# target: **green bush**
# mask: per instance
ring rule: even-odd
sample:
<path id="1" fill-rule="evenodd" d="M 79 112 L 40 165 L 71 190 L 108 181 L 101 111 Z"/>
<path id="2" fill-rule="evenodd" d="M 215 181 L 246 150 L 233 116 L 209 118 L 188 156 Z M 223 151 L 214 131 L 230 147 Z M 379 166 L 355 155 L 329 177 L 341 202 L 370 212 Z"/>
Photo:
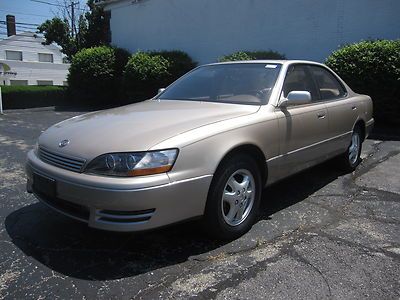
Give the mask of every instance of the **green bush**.
<path id="1" fill-rule="evenodd" d="M 219 59 L 220 62 L 234 61 L 245 60 L 262 60 L 273 59 L 277 60 L 286 59 L 285 55 L 275 51 L 270 50 L 268 51 L 240 51 L 224 56 Z"/>
<path id="2" fill-rule="evenodd" d="M 104 102 L 111 103 L 117 103 L 122 101 L 124 96 L 121 85 L 124 69 L 130 57 L 130 53 L 126 50 L 121 48 L 104 46 L 83 49 L 73 56 L 68 77 L 69 89 L 72 95 L 75 100 L 94 102 L 100 103 Z"/>
<path id="3" fill-rule="evenodd" d="M 116 61 L 114 48 L 102 46 L 100 47 L 96 47 L 84 49 L 80 51 L 73 56 L 69 71 L 68 80 L 69 88 L 75 97 L 78 97 L 85 100 L 91 99 L 97 101 L 104 100 L 115 95 L 115 85 L 117 81 L 115 74 L 115 67 Z"/>
<path id="4" fill-rule="evenodd" d="M 370 95 L 374 103 L 374 116 L 378 122 L 396 124 L 400 124 L 400 40 L 378 40 L 374 41 L 363 41 L 355 44 L 347 45 L 333 52 L 326 60 L 326 64 L 336 72 L 355 92 Z"/>
<path id="5" fill-rule="evenodd" d="M 66 96 L 66 88 L 61 86 L 1 86 L 3 105 L 4 109 L 29 108 L 37 107 L 56 106 L 66 105 L 68 100 Z"/>
<path id="6" fill-rule="evenodd" d="M 197 63 L 193 61 L 191 57 L 186 53 L 182 51 L 176 50 L 170 51 L 154 51 L 149 53 L 152 55 L 157 55 L 161 56 L 169 61 L 169 66 L 168 71 L 170 76 L 167 80 L 167 85 L 168 85 L 177 79 L 197 66 Z"/>
<path id="7" fill-rule="evenodd" d="M 131 56 L 125 68 L 124 75 L 124 82 L 125 92 L 127 93 L 128 97 L 137 101 L 145 99 L 156 95 L 158 88 L 166 86 L 171 75 L 169 72 L 170 62 L 165 58 L 159 55 L 153 55 L 149 53 L 141 52 L 137 52 Z"/>
<path id="8" fill-rule="evenodd" d="M 117 80 L 122 79 L 123 73 L 126 65 L 131 55 L 131 53 L 125 49 L 116 47 L 112 49 L 114 49 L 115 59 L 115 66 L 114 68 L 115 72 L 115 76 Z"/>
<path id="9" fill-rule="evenodd" d="M 246 60 L 251 60 L 255 59 L 250 56 L 250 55 L 243 51 L 239 51 L 228 55 L 222 56 L 224 57 L 219 58 L 219 62 L 237 61 Z"/>

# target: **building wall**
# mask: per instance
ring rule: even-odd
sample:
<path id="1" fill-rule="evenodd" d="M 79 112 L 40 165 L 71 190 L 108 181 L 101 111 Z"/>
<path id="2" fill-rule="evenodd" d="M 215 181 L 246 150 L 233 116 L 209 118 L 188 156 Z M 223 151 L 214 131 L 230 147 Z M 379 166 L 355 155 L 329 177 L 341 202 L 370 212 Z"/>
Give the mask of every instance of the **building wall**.
<path id="1" fill-rule="evenodd" d="M 322 61 L 341 44 L 357 42 L 363 39 L 393 39 L 400 38 L 400 0 L 232 0 L 144 0 L 130 1 L 118 1 L 107 5 L 106 9 L 111 11 L 111 32 L 113 44 L 131 51 L 144 50 L 179 49 L 187 52 L 200 63 L 214 62 L 220 56 L 240 50 L 275 50 L 285 54 L 290 59 L 306 59 Z"/>
<path id="2" fill-rule="evenodd" d="M 26 82 L 29 85 L 36 85 L 42 81 L 52 81 L 54 85 L 65 85 L 67 74 L 68 74 L 69 64 L 64 64 L 62 61 L 62 54 L 56 46 L 52 45 L 42 45 L 43 39 L 35 37 L 32 33 L 22 33 L 0 41 L 0 63 L 5 63 L 11 68 L 11 72 L 16 72 L 18 75 L 12 76 L 1 77 L 0 84 L 4 84 L 9 85 L 13 81 L 12 83 L 22 83 Z M 7 60 L 6 57 L 6 50 L 18 51 L 22 51 L 23 55 L 23 61 Z M 39 62 L 39 58 L 38 53 L 44 53 L 53 54 L 53 63 Z"/>
<path id="3" fill-rule="evenodd" d="M 65 85 L 66 79 L 68 72 L 69 65 L 65 64 L 59 64 L 36 62 L 24 62 L 18 61 L 4 60 L 0 59 L 0 62 L 6 64 L 10 67 L 12 72 L 16 72 L 18 74 L 15 76 L 7 76 L 5 80 L 5 85 L 10 85 L 10 80 L 26 80 L 28 85 L 38 85 L 38 81 L 53 81 L 53 85 Z"/>

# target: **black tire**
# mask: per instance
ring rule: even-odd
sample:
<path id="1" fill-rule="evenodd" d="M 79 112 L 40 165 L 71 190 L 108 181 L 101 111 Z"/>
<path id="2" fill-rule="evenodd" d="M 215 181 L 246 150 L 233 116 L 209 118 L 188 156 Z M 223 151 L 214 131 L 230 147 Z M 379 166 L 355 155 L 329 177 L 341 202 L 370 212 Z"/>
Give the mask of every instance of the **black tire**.
<path id="1" fill-rule="evenodd" d="M 207 234 L 220 240 L 232 240 L 239 237 L 248 231 L 253 225 L 257 215 L 260 202 L 262 189 L 262 182 L 260 172 L 256 162 L 251 157 L 242 154 L 238 154 L 227 159 L 219 166 L 215 174 L 209 190 L 203 222 L 203 226 Z M 252 176 L 254 180 L 254 198 L 252 202 L 252 207 L 248 209 L 248 213 L 244 220 L 239 224 L 233 226 L 227 223 L 223 214 L 223 202 L 222 197 L 228 181 L 235 172 L 240 172 L 243 170 L 248 171 Z"/>
<path id="2" fill-rule="evenodd" d="M 361 161 L 361 154 L 363 138 L 362 131 L 360 127 L 361 126 L 356 126 L 353 130 L 352 135 L 352 139 L 348 148 L 347 148 L 346 152 L 342 154 L 339 158 L 340 163 L 343 170 L 347 172 L 353 172 L 360 163 Z M 355 159 L 350 159 L 350 154 L 352 150 L 353 144 L 353 139 L 356 135 L 357 137 L 359 142 L 357 150 L 357 154 Z"/>

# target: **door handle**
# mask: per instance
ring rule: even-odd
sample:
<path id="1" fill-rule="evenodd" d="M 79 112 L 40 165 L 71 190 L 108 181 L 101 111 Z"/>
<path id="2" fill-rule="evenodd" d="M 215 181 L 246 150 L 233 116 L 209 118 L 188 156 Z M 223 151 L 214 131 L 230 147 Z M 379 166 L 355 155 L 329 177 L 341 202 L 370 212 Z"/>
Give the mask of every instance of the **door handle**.
<path id="1" fill-rule="evenodd" d="M 352 110 L 357 110 L 357 107 L 356 106 L 352 106 Z"/>
<path id="2" fill-rule="evenodd" d="M 317 115 L 318 119 L 324 119 L 326 116 L 326 114 L 324 113 L 318 113 Z"/>

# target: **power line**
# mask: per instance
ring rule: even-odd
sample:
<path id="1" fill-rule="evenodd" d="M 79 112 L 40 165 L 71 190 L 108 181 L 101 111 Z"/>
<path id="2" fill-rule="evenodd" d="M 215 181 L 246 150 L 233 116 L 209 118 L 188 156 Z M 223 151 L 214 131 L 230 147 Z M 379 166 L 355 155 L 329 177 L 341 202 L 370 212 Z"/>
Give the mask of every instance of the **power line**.
<path id="1" fill-rule="evenodd" d="M 64 7 L 64 5 L 57 4 L 48 2 L 47 1 L 37 0 L 30 0 L 30 1 L 44 4 L 60 7 Z"/>
<path id="2" fill-rule="evenodd" d="M 27 15 L 33 16 L 44 17 L 50 18 L 50 16 L 46 15 L 35 14 L 29 13 L 19 12 L 21 11 L 8 10 L 0 9 L 0 11 L 2 11 L 8 13 L 18 14 Z"/>
<path id="3" fill-rule="evenodd" d="M 16 27 L 17 29 L 20 28 L 33 30 L 37 30 L 37 27 L 30 27 L 21 25 L 17 25 Z"/>
<path id="4" fill-rule="evenodd" d="M 29 25 L 36 26 L 40 26 L 40 24 L 31 23 L 17 22 L 11 22 L 13 23 L 21 25 Z M 7 21 L 1 20 L 0 19 L 0 23 L 5 24 L 7 24 Z"/>
<path id="5" fill-rule="evenodd" d="M 49 5 L 54 6 L 65 8 L 70 7 L 72 7 L 78 4 L 80 3 L 78 2 L 70 2 L 72 3 L 68 5 L 64 5 L 52 3 L 46 1 L 40 0 L 31 0 L 29 1 L 40 3 Z M 77 8 L 76 9 L 78 10 L 85 11 L 85 9 Z"/>

